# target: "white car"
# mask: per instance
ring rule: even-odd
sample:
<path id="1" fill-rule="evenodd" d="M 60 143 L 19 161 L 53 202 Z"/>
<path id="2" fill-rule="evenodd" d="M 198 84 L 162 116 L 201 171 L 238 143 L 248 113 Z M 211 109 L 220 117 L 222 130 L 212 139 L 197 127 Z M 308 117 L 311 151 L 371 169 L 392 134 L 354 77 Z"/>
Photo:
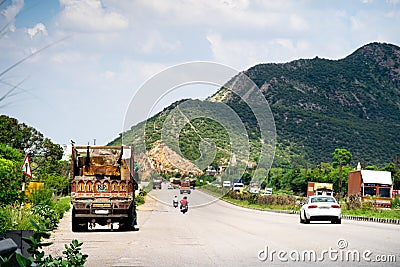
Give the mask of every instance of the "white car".
<path id="1" fill-rule="evenodd" d="M 309 196 L 303 205 L 300 210 L 300 223 L 310 223 L 310 221 L 330 221 L 333 223 L 341 224 L 341 208 L 339 204 L 334 197 L 330 196 Z"/>
<path id="2" fill-rule="evenodd" d="M 242 183 L 234 183 L 233 186 L 232 190 L 235 191 L 243 191 L 244 187 L 244 184 Z"/>
<path id="3" fill-rule="evenodd" d="M 263 195 L 272 195 L 273 189 L 271 188 L 265 188 L 265 193 L 264 191 Z"/>

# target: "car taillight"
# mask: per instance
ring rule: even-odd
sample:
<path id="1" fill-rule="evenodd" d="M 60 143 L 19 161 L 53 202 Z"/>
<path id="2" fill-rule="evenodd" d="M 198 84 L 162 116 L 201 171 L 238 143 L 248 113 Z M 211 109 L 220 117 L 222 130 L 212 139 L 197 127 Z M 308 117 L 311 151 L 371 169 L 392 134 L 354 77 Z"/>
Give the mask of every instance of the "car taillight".
<path id="1" fill-rule="evenodd" d="M 334 208 L 340 208 L 340 205 L 334 204 L 332 204 L 331 207 Z"/>
<path id="2" fill-rule="evenodd" d="M 309 209 L 313 208 L 317 208 L 319 206 L 315 205 L 309 205 L 308 207 Z"/>

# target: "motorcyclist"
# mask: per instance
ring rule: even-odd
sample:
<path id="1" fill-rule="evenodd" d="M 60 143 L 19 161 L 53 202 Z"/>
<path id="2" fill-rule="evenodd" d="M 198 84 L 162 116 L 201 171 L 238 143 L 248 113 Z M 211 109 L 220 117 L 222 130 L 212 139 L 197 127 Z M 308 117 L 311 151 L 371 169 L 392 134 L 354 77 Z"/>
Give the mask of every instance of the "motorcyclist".
<path id="1" fill-rule="evenodd" d="M 186 207 L 188 206 L 187 196 L 184 196 L 182 200 L 180 201 L 181 207 L 180 205 L 181 210 L 183 206 L 187 206 Z"/>
<path id="2" fill-rule="evenodd" d="M 178 200 L 177 196 L 174 196 L 173 202 L 173 206 L 176 208 L 178 205 Z"/>

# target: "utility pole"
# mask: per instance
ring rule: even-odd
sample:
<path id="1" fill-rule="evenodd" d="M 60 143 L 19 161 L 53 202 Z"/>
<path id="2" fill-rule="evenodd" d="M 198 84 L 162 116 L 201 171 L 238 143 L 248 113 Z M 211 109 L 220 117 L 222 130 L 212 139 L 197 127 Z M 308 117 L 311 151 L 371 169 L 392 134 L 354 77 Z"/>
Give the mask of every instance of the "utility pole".
<path id="1" fill-rule="evenodd" d="M 399 185 L 398 176 L 398 165 L 399 163 L 398 158 L 398 154 L 396 154 L 395 163 L 395 171 L 393 179 L 393 185 L 395 189 L 398 189 Z"/>
<path id="2" fill-rule="evenodd" d="M 342 196 L 342 160 L 340 160 L 340 164 L 339 175 L 339 200 Z"/>

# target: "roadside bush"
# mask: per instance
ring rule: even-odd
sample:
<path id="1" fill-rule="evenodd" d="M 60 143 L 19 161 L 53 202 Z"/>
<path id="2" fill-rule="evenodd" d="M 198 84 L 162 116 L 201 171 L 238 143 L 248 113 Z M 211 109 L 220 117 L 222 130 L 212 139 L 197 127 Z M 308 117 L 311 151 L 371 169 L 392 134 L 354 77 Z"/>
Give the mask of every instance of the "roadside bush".
<path id="1" fill-rule="evenodd" d="M 50 205 L 44 204 L 40 204 L 33 206 L 31 209 L 34 215 L 35 213 L 40 218 L 39 222 L 45 222 L 47 219 L 47 226 L 49 230 L 52 230 L 56 228 L 58 224 L 59 220 L 59 216 L 56 212 Z"/>
<path id="2" fill-rule="evenodd" d="M 392 208 L 395 209 L 400 209 L 400 197 L 397 197 L 393 199 L 392 204 Z"/>
<path id="3" fill-rule="evenodd" d="M 30 208 L 26 207 L 22 209 L 18 203 L 14 205 L 9 205 L 0 207 L 0 233 L 5 233 L 6 230 L 32 230 L 32 225 L 29 218 L 33 218 L 36 220 L 40 220 L 39 216 L 34 214 Z"/>
<path id="4" fill-rule="evenodd" d="M 250 194 L 249 199 L 248 201 L 250 205 L 253 204 L 257 204 L 259 196 L 258 194 Z"/>
<path id="5" fill-rule="evenodd" d="M 30 203 L 26 203 L 23 208 L 17 203 L 0 207 L 0 232 L 4 232 L 7 230 L 33 230 L 32 225 L 29 218 L 32 218 L 39 223 L 44 224 L 47 219 L 49 222 L 48 228 L 52 230 L 56 228 L 59 221 L 63 216 L 66 211 L 70 208 L 70 198 L 62 198 L 60 199 L 54 199 L 46 204 L 41 204 L 33 205 Z"/>
<path id="6" fill-rule="evenodd" d="M 361 200 L 359 194 L 353 194 L 348 197 L 345 198 L 346 208 L 347 210 L 360 209 L 362 206 Z"/>
<path id="7" fill-rule="evenodd" d="M 12 204 L 16 202 L 21 202 L 22 198 L 21 190 L 22 178 L 21 172 L 19 168 L 15 162 L 6 159 L 0 158 L 0 205 L 5 205 Z"/>
<path id="8" fill-rule="evenodd" d="M 267 196 L 262 195 L 258 197 L 258 199 L 257 204 L 264 205 L 273 206 L 271 205 L 288 206 L 295 206 L 296 204 L 296 199 L 294 196 L 290 195 L 265 195 Z"/>
<path id="9" fill-rule="evenodd" d="M 49 230 L 45 227 L 38 224 L 34 219 L 30 219 L 31 224 L 34 229 L 33 235 L 29 238 L 23 237 L 24 240 L 29 246 L 28 252 L 32 254 L 32 257 L 27 258 L 20 254 L 15 255 L 19 266 L 52 266 L 79 267 L 84 266 L 87 260 L 88 255 L 82 254 L 81 251 L 81 247 L 83 243 L 81 243 L 77 240 L 72 240 L 69 245 L 65 245 L 65 250 L 61 253 L 63 253 L 64 257 L 58 256 L 53 258 L 52 255 L 45 256 L 44 252 L 40 251 L 43 247 L 51 245 L 53 243 L 46 242 L 42 242 L 42 239 L 48 239 L 50 236 Z M 10 261 L 11 257 L 7 258 L 0 257 L 0 266 L 13 266 Z"/>
<path id="10" fill-rule="evenodd" d="M 145 203 L 144 196 L 145 195 L 139 195 L 135 197 L 135 202 L 137 206 L 141 205 Z"/>

